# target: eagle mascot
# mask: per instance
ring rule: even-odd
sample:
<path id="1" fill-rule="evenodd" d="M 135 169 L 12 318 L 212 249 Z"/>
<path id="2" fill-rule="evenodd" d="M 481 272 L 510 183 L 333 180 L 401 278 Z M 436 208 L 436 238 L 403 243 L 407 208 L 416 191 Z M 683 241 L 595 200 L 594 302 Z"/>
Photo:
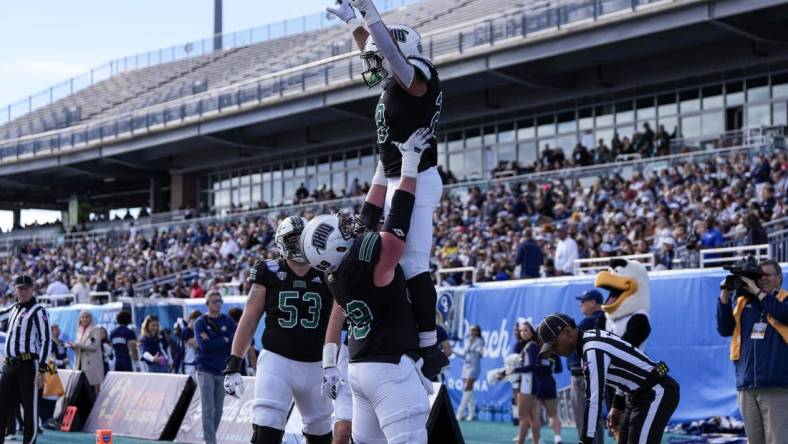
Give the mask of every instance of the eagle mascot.
<path id="1" fill-rule="evenodd" d="M 612 259 L 609 270 L 600 272 L 595 279 L 595 286 L 608 291 L 609 295 L 601 308 L 605 314 L 604 318 L 600 317 L 600 322 L 605 324 L 596 326 L 619 336 L 640 350 L 644 349 L 646 340 L 651 332 L 650 319 L 650 299 L 649 280 L 647 270 L 640 262 L 623 259 Z"/>

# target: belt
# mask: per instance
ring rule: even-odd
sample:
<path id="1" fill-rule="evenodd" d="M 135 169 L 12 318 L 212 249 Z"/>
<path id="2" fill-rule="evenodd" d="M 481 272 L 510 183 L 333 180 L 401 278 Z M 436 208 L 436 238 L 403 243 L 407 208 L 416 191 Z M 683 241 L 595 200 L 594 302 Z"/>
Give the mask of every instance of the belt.
<path id="1" fill-rule="evenodd" d="M 20 355 L 15 357 L 5 357 L 3 362 L 7 365 L 14 365 L 21 362 L 24 362 L 36 360 L 39 358 L 35 354 L 29 353 L 24 353 Z"/>

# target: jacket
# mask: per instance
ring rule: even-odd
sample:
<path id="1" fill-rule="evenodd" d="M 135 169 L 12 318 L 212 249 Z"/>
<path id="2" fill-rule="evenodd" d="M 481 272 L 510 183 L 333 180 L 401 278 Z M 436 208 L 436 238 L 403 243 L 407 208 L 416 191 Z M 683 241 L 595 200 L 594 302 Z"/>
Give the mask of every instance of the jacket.
<path id="1" fill-rule="evenodd" d="M 211 373 L 215 375 L 221 375 L 225 366 L 225 362 L 229 356 L 232 342 L 236 328 L 236 324 L 229 316 L 222 314 L 217 318 L 210 318 L 206 313 L 197 319 L 195 323 L 194 331 L 198 346 L 196 356 L 197 370 L 201 372 Z M 203 333 L 207 335 L 208 339 L 203 338 Z"/>
<path id="2" fill-rule="evenodd" d="M 788 298 L 778 301 L 777 292 L 772 292 L 764 297 L 762 301 L 753 299 L 743 305 L 740 316 L 739 357 L 734 361 L 737 390 L 774 387 L 788 388 L 788 344 L 774 327 L 766 320 L 768 316 L 783 324 L 788 324 Z M 717 330 L 724 337 L 732 337 L 737 327 L 733 311 L 734 304 L 730 301 L 726 304 L 719 301 L 717 312 Z M 754 324 L 762 321 L 766 323 L 764 339 L 751 339 Z"/>
<path id="3" fill-rule="evenodd" d="M 100 334 L 99 329 L 93 326 L 89 326 L 87 331 L 83 334 L 80 328 L 78 328 L 77 339 L 72 345 L 75 357 L 75 361 L 74 368 L 83 371 L 90 385 L 97 385 L 102 383 L 104 378 L 104 363 L 102 355 Z"/>

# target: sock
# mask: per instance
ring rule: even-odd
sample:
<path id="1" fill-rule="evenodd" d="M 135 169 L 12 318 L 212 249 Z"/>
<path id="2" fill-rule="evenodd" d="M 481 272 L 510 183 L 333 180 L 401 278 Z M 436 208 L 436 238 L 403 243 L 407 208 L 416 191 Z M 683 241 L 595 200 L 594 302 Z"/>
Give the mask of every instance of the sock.
<path id="1" fill-rule="evenodd" d="M 411 301 L 419 332 L 434 332 L 436 329 L 436 315 L 437 293 L 429 272 L 426 271 L 407 279 L 407 286 L 411 297 Z"/>

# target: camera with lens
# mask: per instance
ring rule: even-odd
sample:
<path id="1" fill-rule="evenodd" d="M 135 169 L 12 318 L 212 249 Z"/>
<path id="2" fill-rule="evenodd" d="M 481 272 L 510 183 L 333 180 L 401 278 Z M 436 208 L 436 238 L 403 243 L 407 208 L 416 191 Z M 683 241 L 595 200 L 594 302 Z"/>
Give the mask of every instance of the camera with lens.
<path id="1" fill-rule="evenodd" d="M 764 274 L 756 259 L 752 255 L 742 260 L 731 265 L 724 266 L 723 268 L 731 273 L 725 279 L 722 288 L 731 291 L 735 295 L 742 295 L 748 297 L 757 297 L 750 292 L 742 279 L 742 276 L 757 282 Z"/>

